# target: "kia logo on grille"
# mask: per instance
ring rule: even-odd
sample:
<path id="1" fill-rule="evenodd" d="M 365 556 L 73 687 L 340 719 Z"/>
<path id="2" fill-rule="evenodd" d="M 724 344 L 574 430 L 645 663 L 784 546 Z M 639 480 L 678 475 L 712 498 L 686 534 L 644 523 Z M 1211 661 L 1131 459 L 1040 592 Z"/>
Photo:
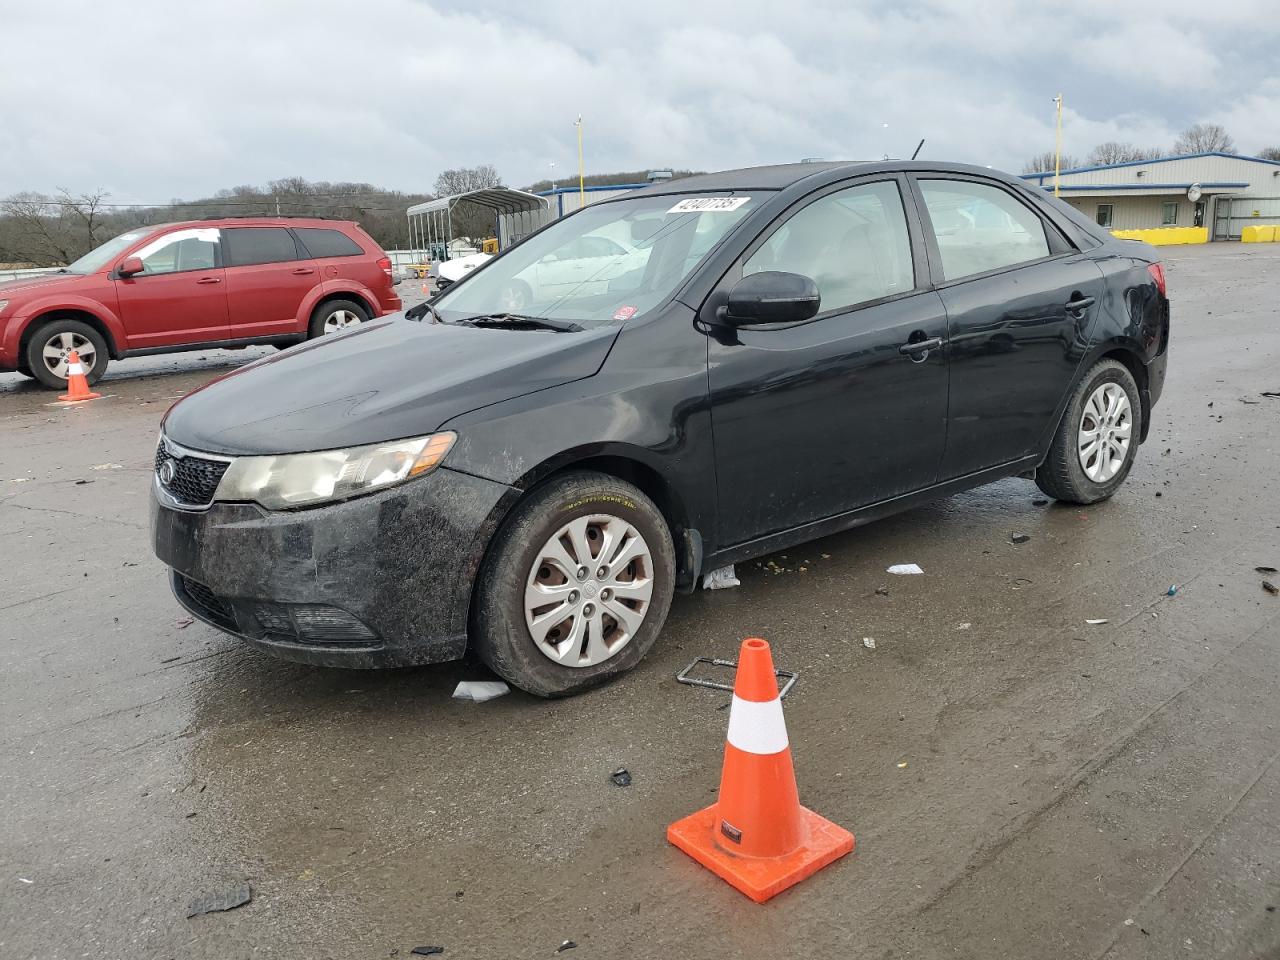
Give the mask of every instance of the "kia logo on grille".
<path id="1" fill-rule="evenodd" d="M 166 460 L 160 467 L 158 471 L 158 477 L 162 485 L 169 486 L 175 478 L 176 470 L 173 460 Z"/>

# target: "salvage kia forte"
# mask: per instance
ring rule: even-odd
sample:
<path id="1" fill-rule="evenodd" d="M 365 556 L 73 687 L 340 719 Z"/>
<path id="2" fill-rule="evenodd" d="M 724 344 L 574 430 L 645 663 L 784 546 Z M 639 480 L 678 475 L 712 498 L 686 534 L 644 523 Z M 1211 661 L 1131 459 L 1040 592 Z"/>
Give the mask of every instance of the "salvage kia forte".
<path id="1" fill-rule="evenodd" d="M 182 399 L 167 413 L 155 457 L 153 536 L 180 603 L 201 619 L 281 657 L 334 666 L 372 667 L 448 661 L 471 650 L 514 685 L 544 697 L 574 693 L 635 666 L 657 639 L 675 592 L 692 590 L 703 573 L 1004 477 L 1028 476 L 1049 496 L 1082 505 L 1110 497 L 1126 478 L 1163 387 L 1170 325 L 1163 270 L 1151 246 L 1115 238 L 1038 188 L 988 169 L 929 163 L 874 162 L 765 167 L 683 179 L 632 192 L 555 221 L 423 305 L 251 364 Z M 572 283 L 539 283 L 548 265 L 570 257 L 579 265 Z"/>

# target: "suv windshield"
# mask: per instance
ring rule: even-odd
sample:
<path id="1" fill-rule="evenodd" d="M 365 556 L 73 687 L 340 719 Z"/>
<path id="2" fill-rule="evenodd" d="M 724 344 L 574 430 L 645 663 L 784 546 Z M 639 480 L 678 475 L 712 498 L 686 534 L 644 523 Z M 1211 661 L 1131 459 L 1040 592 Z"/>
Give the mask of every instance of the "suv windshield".
<path id="1" fill-rule="evenodd" d="M 741 194 L 714 196 L 688 194 L 637 197 L 598 203 L 556 222 L 499 257 L 452 290 L 444 291 L 434 304 L 444 319 L 509 314 L 571 321 L 587 327 L 627 319 L 651 309 L 668 297 L 712 248 L 748 213 L 754 197 Z"/>
<path id="2" fill-rule="evenodd" d="M 139 230 L 125 233 L 105 242 L 66 267 L 67 272 L 77 274 L 90 274 L 98 271 L 131 245 L 148 235 L 149 230 Z"/>

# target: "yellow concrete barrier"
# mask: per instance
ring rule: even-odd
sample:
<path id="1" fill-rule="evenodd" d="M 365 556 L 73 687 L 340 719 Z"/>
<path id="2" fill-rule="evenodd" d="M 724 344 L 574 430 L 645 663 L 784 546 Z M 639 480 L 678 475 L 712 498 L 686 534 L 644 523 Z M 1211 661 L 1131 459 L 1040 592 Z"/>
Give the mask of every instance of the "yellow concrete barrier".
<path id="1" fill-rule="evenodd" d="M 1204 227 L 1164 227 L 1162 228 L 1122 230 L 1112 230 L 1113 235 L 1119 238 L 1138 240 L 1157 245 L 1203 244 L 1208 242 L 1208 229 Z"/>
<path id="2" fill-rule="evenodd" d="M 1241 241 L 1246 243 L 1259 242 L 1275 242 L 1280 239 L 1280 229 L 1275 225 L 1251 225 L 1243 227 Z"/>

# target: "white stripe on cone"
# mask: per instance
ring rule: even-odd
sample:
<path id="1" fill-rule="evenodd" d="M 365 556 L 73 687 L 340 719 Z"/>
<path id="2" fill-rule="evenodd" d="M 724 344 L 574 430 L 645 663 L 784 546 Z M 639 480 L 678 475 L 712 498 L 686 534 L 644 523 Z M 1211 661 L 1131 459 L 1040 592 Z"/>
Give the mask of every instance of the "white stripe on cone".
<path id="1" fill-rule="evenodd" d="M 735 695 L 732 702 L 727 739 L 729 744 L 745 752 L 763 755 L 774 754 L 786 750 L 789 744 L 780 699 L 776 698 L 767 702 L 744 701 Z"/>
<path id="2" fill-rule="evenodd" d="M 85 371 L 83 365 L 79 363 L 74 363 L 72 364 L 68 364 L 67 370 L 68 376 L 75 375 L 84 375 Z"/>

